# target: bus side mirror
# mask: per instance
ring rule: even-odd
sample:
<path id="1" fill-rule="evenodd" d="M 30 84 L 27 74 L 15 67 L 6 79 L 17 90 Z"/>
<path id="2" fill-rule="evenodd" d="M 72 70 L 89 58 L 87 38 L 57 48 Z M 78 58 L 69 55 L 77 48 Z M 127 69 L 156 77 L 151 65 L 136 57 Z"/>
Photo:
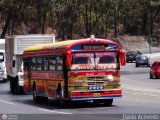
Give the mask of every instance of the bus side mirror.
<path id="1" fill-rule="evenodd" d="M 72 56 L 71 52 L 67 52 L 66 60 L 66 64 L 69 68 L 71 66 L 72 60 Z"/>
<path id="2" fill-rule="evenodd" d="M 125 66 L 126 64 L 126 52 L 123 50 L 121 50 L 120 55 L 120 60 L 121 66 Z"/>

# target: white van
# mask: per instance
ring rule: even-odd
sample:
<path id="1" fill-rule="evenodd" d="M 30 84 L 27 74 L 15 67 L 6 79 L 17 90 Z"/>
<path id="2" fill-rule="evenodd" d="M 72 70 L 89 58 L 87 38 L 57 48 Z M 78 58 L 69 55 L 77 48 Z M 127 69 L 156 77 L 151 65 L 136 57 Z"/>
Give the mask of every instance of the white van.
<path id="1" fill-rule="evenodd" d="M 7 82 L 7 78 L 6 67 L 5 62 L 6 64 L 5 54 L 5 50 L 0 50 L 0 81 L 3 82 Z"/>

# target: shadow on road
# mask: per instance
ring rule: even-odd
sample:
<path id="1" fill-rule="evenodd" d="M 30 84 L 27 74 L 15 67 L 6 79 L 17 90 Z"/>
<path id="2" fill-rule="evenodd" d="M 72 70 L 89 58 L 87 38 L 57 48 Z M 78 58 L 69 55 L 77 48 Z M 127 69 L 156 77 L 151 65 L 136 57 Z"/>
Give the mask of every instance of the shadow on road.
<path id="1" fill-rule="evenodd" d="M 33 106 L 42 108 L 51 110 L 56 109 L 75 109 L 84 108 L 88 108 L 103 107 L 114 107 L 114 105 L 110 106 L 106 106 L 103 104 L 95 104 L 92 102 L 84 101 L 86 102 L 70 102 L 66 105 L 68 106 L 62 107 L 55 101 L 53 100 L 48 100 L 48 102 L 44 102 L 34 103 L 32 99 L 18 99 L 18 98 L 15 100 L 11 100 L 18 103 L 26 104 L 27 105 L 31 105 Z"/>

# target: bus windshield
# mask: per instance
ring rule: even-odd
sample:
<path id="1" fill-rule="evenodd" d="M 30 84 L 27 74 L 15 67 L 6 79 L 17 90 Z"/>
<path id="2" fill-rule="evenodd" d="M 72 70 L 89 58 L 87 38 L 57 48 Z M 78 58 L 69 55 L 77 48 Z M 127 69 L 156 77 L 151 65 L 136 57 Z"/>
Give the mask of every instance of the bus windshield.
<path id="1" fill-rule="evenodd" d="M 91 53 L 73 53 L 72 65 L 71 69 L 74 70 L 85 69 L 83 70 L 90 69 L 116 69 L 118 67 L 118 63 L 117 54 L 116 52 L 93 52 Z"/>
<path id="2" fill-rule="evenodd" d="M 73 59 L 73 64 L 90 64 L 91 62 L 90 63 L 90 58 L 88 57 L 77 57 Z"/>
<path id="3" fill-rule="evenodd" d="M 115 63 L 116 62 L 116 58 L 111 56 L 106 56 L 98 58 L 100 59 L 99 62 L 100 63 Z"/>
<path id="4" fill-rule="evenodd" d="M 0 52 L 0 62 L 4 62 L 4 53 Z"/>

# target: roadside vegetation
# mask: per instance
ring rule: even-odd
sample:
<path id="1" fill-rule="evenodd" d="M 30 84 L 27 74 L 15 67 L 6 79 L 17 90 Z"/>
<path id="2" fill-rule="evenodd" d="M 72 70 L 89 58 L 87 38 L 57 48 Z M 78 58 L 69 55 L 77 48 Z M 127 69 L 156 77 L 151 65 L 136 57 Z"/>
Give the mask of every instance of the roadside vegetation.
<path id="1" fill-rule="evenodd" d="M 3 0 L 3 3 L 0 4 L 1 22 L 3 22 L 4 26 L 1 32 L 1 38 L 3 38 L 7 35 L 22 34 L 33 34 L 42 33 L 55 34 L 57 39 L 61 40 L 68 39 L 73 39 L 87 37 L 94 33 L 96 37 L 105 38 L 115 38 L 126 35 L 145 36 L 145 40 L 149 42 L 151 46 L 158 46 L 160 43 L 160 0 Z"/>

